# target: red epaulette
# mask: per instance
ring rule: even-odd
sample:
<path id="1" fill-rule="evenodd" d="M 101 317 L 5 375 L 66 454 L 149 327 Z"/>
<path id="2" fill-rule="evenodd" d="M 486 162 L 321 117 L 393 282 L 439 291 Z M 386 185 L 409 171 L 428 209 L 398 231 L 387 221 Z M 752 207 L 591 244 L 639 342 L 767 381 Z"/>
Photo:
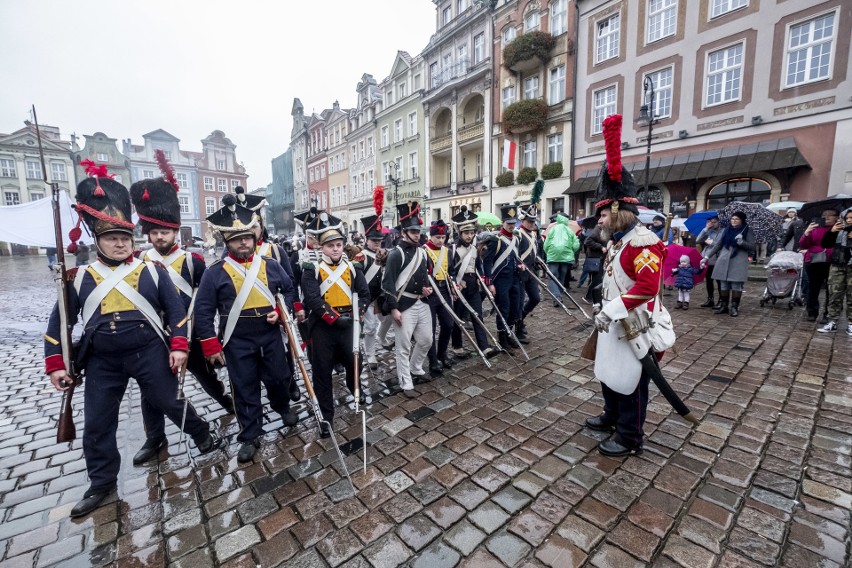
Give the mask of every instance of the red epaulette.
<path id="1" fill-rule="evenodd" d="M 194 258 L 204 263 L 205 261 L 203 257 L 199 254 L 195 252 L 192 252 L 191 254 L 193 258 Z"/>
<path id="2" fill-rule="evenodd" d="M 144 256 L 144 251 L 140 250 L 134 250 L 132 254 L 133 257 L 140 258 L 143 256 Z"/>
<path id="3" fill-rule="evenodd" d="M 153 261 L 149 261 L 147 262 L 151 262 L 155 265 L 158 266 L 164 270 L 166 270 L 165 264 L 164 266 L 162 263 L 162 262 L 155 260 Z"/>

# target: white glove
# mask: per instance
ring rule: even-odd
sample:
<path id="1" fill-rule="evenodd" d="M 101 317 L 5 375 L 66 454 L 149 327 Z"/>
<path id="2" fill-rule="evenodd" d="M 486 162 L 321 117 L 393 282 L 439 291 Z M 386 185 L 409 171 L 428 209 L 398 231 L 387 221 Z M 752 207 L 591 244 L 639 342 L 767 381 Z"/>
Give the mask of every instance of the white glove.
<path id="1" fill-rule="evenodd" d="M 608 332 L 612 320 L 603 310 L 596 315 L 594 319 L 595 327 L 599 333 Z"/>

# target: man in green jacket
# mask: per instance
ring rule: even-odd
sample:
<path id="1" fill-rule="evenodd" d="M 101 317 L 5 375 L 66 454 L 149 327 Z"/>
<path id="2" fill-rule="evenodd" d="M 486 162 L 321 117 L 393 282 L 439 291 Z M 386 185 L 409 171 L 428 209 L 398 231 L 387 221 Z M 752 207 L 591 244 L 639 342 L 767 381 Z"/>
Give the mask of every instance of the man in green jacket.
<path id="1" fill-rule="evenodd" d="M 560 282 L 564 282 L 567 275 L 572 268 L 575 261 L 575 255 L 580 246 L 580 241 L 568 225 L 568 218 L 561 214 L 556 214 L 556 222 L 548 229 L 544 245 L 548 267 L 552 273 Z M 561 290 L 555 281 L 550 280 L 548 285 L 552 294 L 561 301 Z M 558 307 L 558 303 L 554 301 L 554 307 Z"/>

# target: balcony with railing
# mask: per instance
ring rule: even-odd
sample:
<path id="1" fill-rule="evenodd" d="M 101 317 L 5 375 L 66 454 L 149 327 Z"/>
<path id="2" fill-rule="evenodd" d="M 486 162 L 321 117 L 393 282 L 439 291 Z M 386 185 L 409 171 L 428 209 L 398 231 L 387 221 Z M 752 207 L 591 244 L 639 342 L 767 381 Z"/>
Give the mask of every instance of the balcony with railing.
<path id="1" fill-rule="evenodd" d="M 466 125 L 459 128 L 457 134 L 457 142 L 460 144 L 473 140 L 482 138 L 484 133 L 484 121 L 480 120 L 472 124 Z"/>
<path id="2" fill-rule="evenodd" d="M 467 74 L 469 69 L 469 58 L 462 58 L 455 63 L 442 69 L 431 77 L 431 81 L 430 85 L 433 90 L 452 80 L 463 76 Z"/>
<path id="3" fill-rule="evenodd" d="M 430 149 L 432 153 L 440 152 L 446 150 L 450 148 L 452 144 L 452 132 L 444 135 L 433 137 L 430 142 Z"/>

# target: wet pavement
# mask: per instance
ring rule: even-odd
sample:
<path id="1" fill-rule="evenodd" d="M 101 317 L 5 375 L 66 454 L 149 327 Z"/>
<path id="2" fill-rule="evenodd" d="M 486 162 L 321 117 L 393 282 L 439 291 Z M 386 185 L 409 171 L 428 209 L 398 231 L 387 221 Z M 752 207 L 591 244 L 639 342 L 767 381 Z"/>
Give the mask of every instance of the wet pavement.
<path id="1" fill-rule="evenodd" d="M 237 464 L 236 421 L 218 408 L 189 377 L 186 389 L 194 406 L 230 441 L 225 451 L 197 457 L 195 470 L 178 444 L 178 429 L 169 423 L 169 445 L 156 464 L 133 468 L 130 458 L 144 441 L 137 388 L 132 383 L 123 402 L 118 436 L 123 455 L 117 500 L 74 522 L 67 515 L 88 486 L 80 443 L 55 444 L 55 428 L 60 398 L 43 376 L 41 337 L 54 291 L 45 258 L 0 258 L 0 381 L 0 567 L 96 566 L 363 567 L 525 566 L 666 567 L 848 567 L 852 497 L 852 338 L 843 333 L 823 335 L 786 307 L 758 308 L 756 284 L 748 290 L 739 319 L 712 315 L 707 309 L 673 310 L 678 335 L 677 353 L 664 358 L 664 373 L 702 422 L 695 428 L 675 414 L 652 385 L 644 454 L 612 460 L 595 451 L 602 435 L 582 427 L 583 421 L 601 409 L 600 387 L 592 377 L 591 363 L 577 358 L 586 332 L 545 300 L 528 321 L 531 361 L 518 368 L 501 355 L 491 371 L 477 359 L 469 359 L 417 390 L 420 397 L 408 400 L 395 390 L 390 355 L 383 352 L 380 369 L 368 378 L 368 473 L 361 472 L 360 420 L 342 397 L 335 424 L 358 493 L 353 496 L 330 440 L 319 440 L 315 422 L 303 404 L 300 425 L 288 431 L 274 412 L 254 463 Z M 81 435 L 83 401 L 75 396 L 75 420 Z M 344 398 L 345 388 L 339 379 L 336 392 Z"/>

